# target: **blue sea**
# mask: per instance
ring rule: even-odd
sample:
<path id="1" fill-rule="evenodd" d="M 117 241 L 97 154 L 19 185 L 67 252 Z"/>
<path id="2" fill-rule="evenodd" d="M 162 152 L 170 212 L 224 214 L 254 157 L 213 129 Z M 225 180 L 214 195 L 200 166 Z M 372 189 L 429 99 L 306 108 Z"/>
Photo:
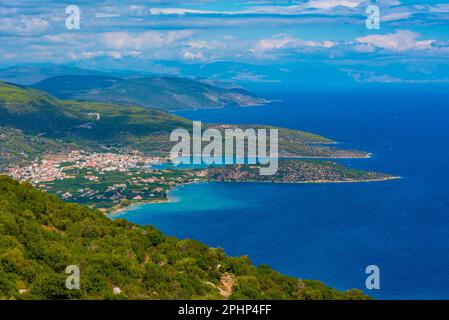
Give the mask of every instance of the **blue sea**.
<path id="1" fill-rule="evenodd" d="M 173 190 L 170 197 L 173 202 L 136 206 L 119 216 L 140 224 L 152 224 L 167 234 L 182 238 L 196 239 L 214 247 L 222 247 L 230 255 L 248 255 L 255 264 L 266 264 L 283 273 L 301 278 L 316 279 L 339 289 L 359 288 L 378 299 L 449 299 L 449 93 L 439 88 L 380 88 L 370 90 L 301 92 L 297 91 L 264 90 L 263 94 L 269 98 L 282 100 L 262 107 L 188 111 L 178 112 L 181 116 L 206 122 L 251 123 L 276 125 L 314 132 L 338 141 L 341 147 L 365 150 L 374 153 L 373 158 L 341 161 L 352 167 L 380 171 L 403 177 L 399 180 L 380 182 L 348 184 L 297 184 L 213 183 L 186 185 Z M 365 285 L 365 267 L 373 264 L 380 267 L 380 290 L 366 290 Z"/>

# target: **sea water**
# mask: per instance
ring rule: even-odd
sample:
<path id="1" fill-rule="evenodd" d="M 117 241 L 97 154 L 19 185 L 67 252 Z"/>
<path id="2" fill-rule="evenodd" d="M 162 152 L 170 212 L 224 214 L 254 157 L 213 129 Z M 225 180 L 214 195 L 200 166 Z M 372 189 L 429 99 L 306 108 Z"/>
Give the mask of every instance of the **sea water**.
<path id="1" fill-rule="evenodd" d="M 214 247 L 222 247 L 229 255 L 248 255 L 255 264 L 266 264 L 283 273 L 301 278 L 316 279 L 341 290 L 358 287 L 376 299 L 449 299 L 449 94 L 441 89 L 416 89 L 405 88 L 380 91 L 314 92 L 271 92 L 269 97 L 283 100 L 263 107 L 189 111 L 179 112 L 181 116 L 206 122 L 249 123 L 276 125 L 313 132 L 339 141 L 339 147 L 357 149 L 373 152 L 372 159 L 353 159 L 340 161 L 350 167 L 374 170 L 401 176 L 400 180 L 366 183 L 296 184 L 218 183 L 192 184 L 176 188 L 169 194 L 172 202 L 135 206 L 119 216 L 140 224 L 152 224 L 167 234 L 182 238 L 196 239 Z M 366 290 L 365 285 L 365 267 L 373 264 L 380 267 L 380 290 Z"/>

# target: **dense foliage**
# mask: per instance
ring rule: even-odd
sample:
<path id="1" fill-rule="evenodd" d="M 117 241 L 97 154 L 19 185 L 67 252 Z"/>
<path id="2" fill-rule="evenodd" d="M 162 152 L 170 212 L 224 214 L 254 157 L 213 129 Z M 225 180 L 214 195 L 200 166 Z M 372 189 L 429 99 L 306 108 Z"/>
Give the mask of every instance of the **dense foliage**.
<path id="1" fill-rule="evenodd" d="M 94 103 L 60 100 L 41 91 L 26 88 L 12 84 L 0 82 L 0 125 L 8 126 L 20 129 L 29 134 L 43 134 L 50 137 L 68 138 L 73 137 L 96 141 L 100 140 L 121 141 L 120 136 L 125 133 L 139 136 L 151 134 L 157 132 L 171 132 L 174 128 L 190 127 L 190 121 L 165 112 L 139 107 L 126 106 L 107 103 Z"/>
<path id="2" fill-rule="evenodd" d="M 232 279 L 232 293 L 229 299 L 363 299 L 367 297 L 359 291 L 353 290 L 342 293 L 315 281 L 304 281 L 282 275 L 265 266 L 254 267 L 247 257 L 228 257 L 221 249 L 210 248 L 194 240 L 179 240 L 162 234 L 151 226 L 141 227 L 122 220 L 111 221 L 100 213 L 79 205 L 64 203 L 55 196 L 35 190 L 30 184 L 21 184 L 5 176 L 0 176 L 0 298 L 7 299 L 213 299 L 224 299 L 218 288 L 223 288 L 223 276 Z M 69 290 L 65 288 L 65 270 L 68 265 L 76 265 L 81 269 L 80 290 Z M 120 288 L 121 293 L 114 295 L 113 288 Z"/>

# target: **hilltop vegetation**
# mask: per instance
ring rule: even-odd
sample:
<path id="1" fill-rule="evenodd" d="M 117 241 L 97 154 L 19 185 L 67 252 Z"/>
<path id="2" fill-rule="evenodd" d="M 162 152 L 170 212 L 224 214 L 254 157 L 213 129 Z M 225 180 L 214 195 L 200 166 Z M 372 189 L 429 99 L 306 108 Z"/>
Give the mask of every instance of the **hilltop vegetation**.
<path id="1" fill-rule="evenodd" d="M 76 75 L 66 75 L 48 78 L 32 86 L 61 98 L 88 101 L 110 102 L 123 104 L 136 105 L 167 111 L 172 111 L 182 109 L 213 108 L 220 108 L 231 105 L 236 106 L 250 106 L 263 104 L 267 101 L 243 89 L 230 89 L 222 88 L 187 78 L 154 76 L 150 77 L 122 79 L 108 76 Z"/>
<path id="2" fill-rule="evenodd" d="M 108 131 L 108 138 L 113 139 L 116 133 L 127 133 L 139 135 L 155 132 L 169 132 L 175 128 L 187 127 L 189 121 L 164 112 L 140 107 L 125 106 L 106 103 L 88 103 L 60 100 L 41 91 L 22 87 L 16 85 L 0 82 L 0 125 L 15 127 L 22 129 L 25 133 L 43 133 L 47 136 L 81 136 L 99 140 L 105 137 L 105 131 Z"/>
<path id="3" fill-rule="evenodd" d="M 44 153 L 55 153 L 66 152 L 76 147 L 76 146 L 69 143 L 65 143 L 57 140 L 44 138 L 40 136 L 33 136 L 24 134 L 21 130 L 13 128 L 4 127 L 0 126 L 0 171 L 12 164 L 21 162 L 22 161 L 31 161 L 38 157 Z"/>
<path id="4" fill-rule="evenodd" d="M 159 154 L 168 152 L 170 146 L 165 144 L 169 141 L 169 133 L 176 128 L 191 128 L 190 121 L 161 111 L 139 107 L 125 106 L 106 103 L 94 103 L 60 100 L 43 92 L 11 84 L 0 82 L 0 125 L 5 131 L 16 132 L 15 139 L 34 141 L 35 143 L 27 143 L 30 148 L 23 148 L 10 143 L 11 139 L 0 139 L 1 158 L 8 158 L 7 154 L 15 154 L 23 159 L 27 159 L 35 156 L 39 149 L 38 143 L 54 145 L 47 151 L 67 149 L 67 144 L 84 149 L 93 149 L 98 150 L 101 145 L 110 145 L 120 148 L 127 147 L 139 149 L 143 151 L 153 150 Z"/>
<path id="5" fill-rule="evenodd" d="M 55 98 L 37 90 L 28 89 L 16 85 L 5 83 L 0 83 L 0 125 L 26 129 L 30 133 L 38 133 L 42 132 L 51 133 L 70 128 L 82 123 L 85 119 L 79 114 L 74 113 L 65 105 Z"/>
<path id="6" fill-rule="evenodd" d="M 245 257 L 229 257 L 221 249 L 208 247 L 194 240 L 179 240 L 162 234 L 151 226 L 141 227 L 122 220 L 112 221 L 100 213 L 79 205 L 64 203 L 55 196 L 35 190 L 28 184 L 21 184 L 5 176 L 0 176 L 0 299 L 211 299 L 316 299 L 367 299 L 363 293 L 354 289 L 343 293 L 328 287 L 317 281 L 302 280 L 282 275 L 264 265 L 256 267 Z M 65 288 L 66 277 L 65 270 L 68 265 L 77 265 L 81 271 L 80 290 L 69 290 Z M 231 290 L 224 285 L 224 278 L 231 282 Z M 120 288 L 120 294 L 113 294 L 114 288 Z"/>

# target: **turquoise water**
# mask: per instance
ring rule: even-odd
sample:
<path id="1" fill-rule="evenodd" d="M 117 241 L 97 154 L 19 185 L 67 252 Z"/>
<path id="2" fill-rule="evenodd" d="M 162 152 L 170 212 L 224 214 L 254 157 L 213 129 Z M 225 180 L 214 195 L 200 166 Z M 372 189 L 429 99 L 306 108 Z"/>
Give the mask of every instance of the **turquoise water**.
<path id="1" fill-rule="evenodd" d="M 231 255 L 248 255 L 255 264 L 265 263 L 284 273 L 304 278 L 318 279 L 339 289 L 364 288 L 366 265 L 375 264 L 381 268 L 381 290 L 363 290 L 378 299 L 438 299 L 449 298 L 449 94 L 436 90 L 393 91 L 376 92 L 350 92 L 331 95 L 298 93 L 272 93 L 285 101 L 264 107 L 239 109 L 205 110 L 179 113 L 194 120 L 237 123 L 264 123 L 301 129 L 321 134 L 341 142 L 342 146 L 374 152 L 374 158 L 341 161 L 350 166 L 381 171 L 402 176 L 401 180 L 371 183 L 343 184 L 290 184 L 216 183 L 187 185 L 174 190 L 170 196 L 173 202 L 136 206 L 121 216 L 140 224 L 152 224 L 168 234 L 183 238 L 194 238 L 215 247 L 222 247 Z"/>

